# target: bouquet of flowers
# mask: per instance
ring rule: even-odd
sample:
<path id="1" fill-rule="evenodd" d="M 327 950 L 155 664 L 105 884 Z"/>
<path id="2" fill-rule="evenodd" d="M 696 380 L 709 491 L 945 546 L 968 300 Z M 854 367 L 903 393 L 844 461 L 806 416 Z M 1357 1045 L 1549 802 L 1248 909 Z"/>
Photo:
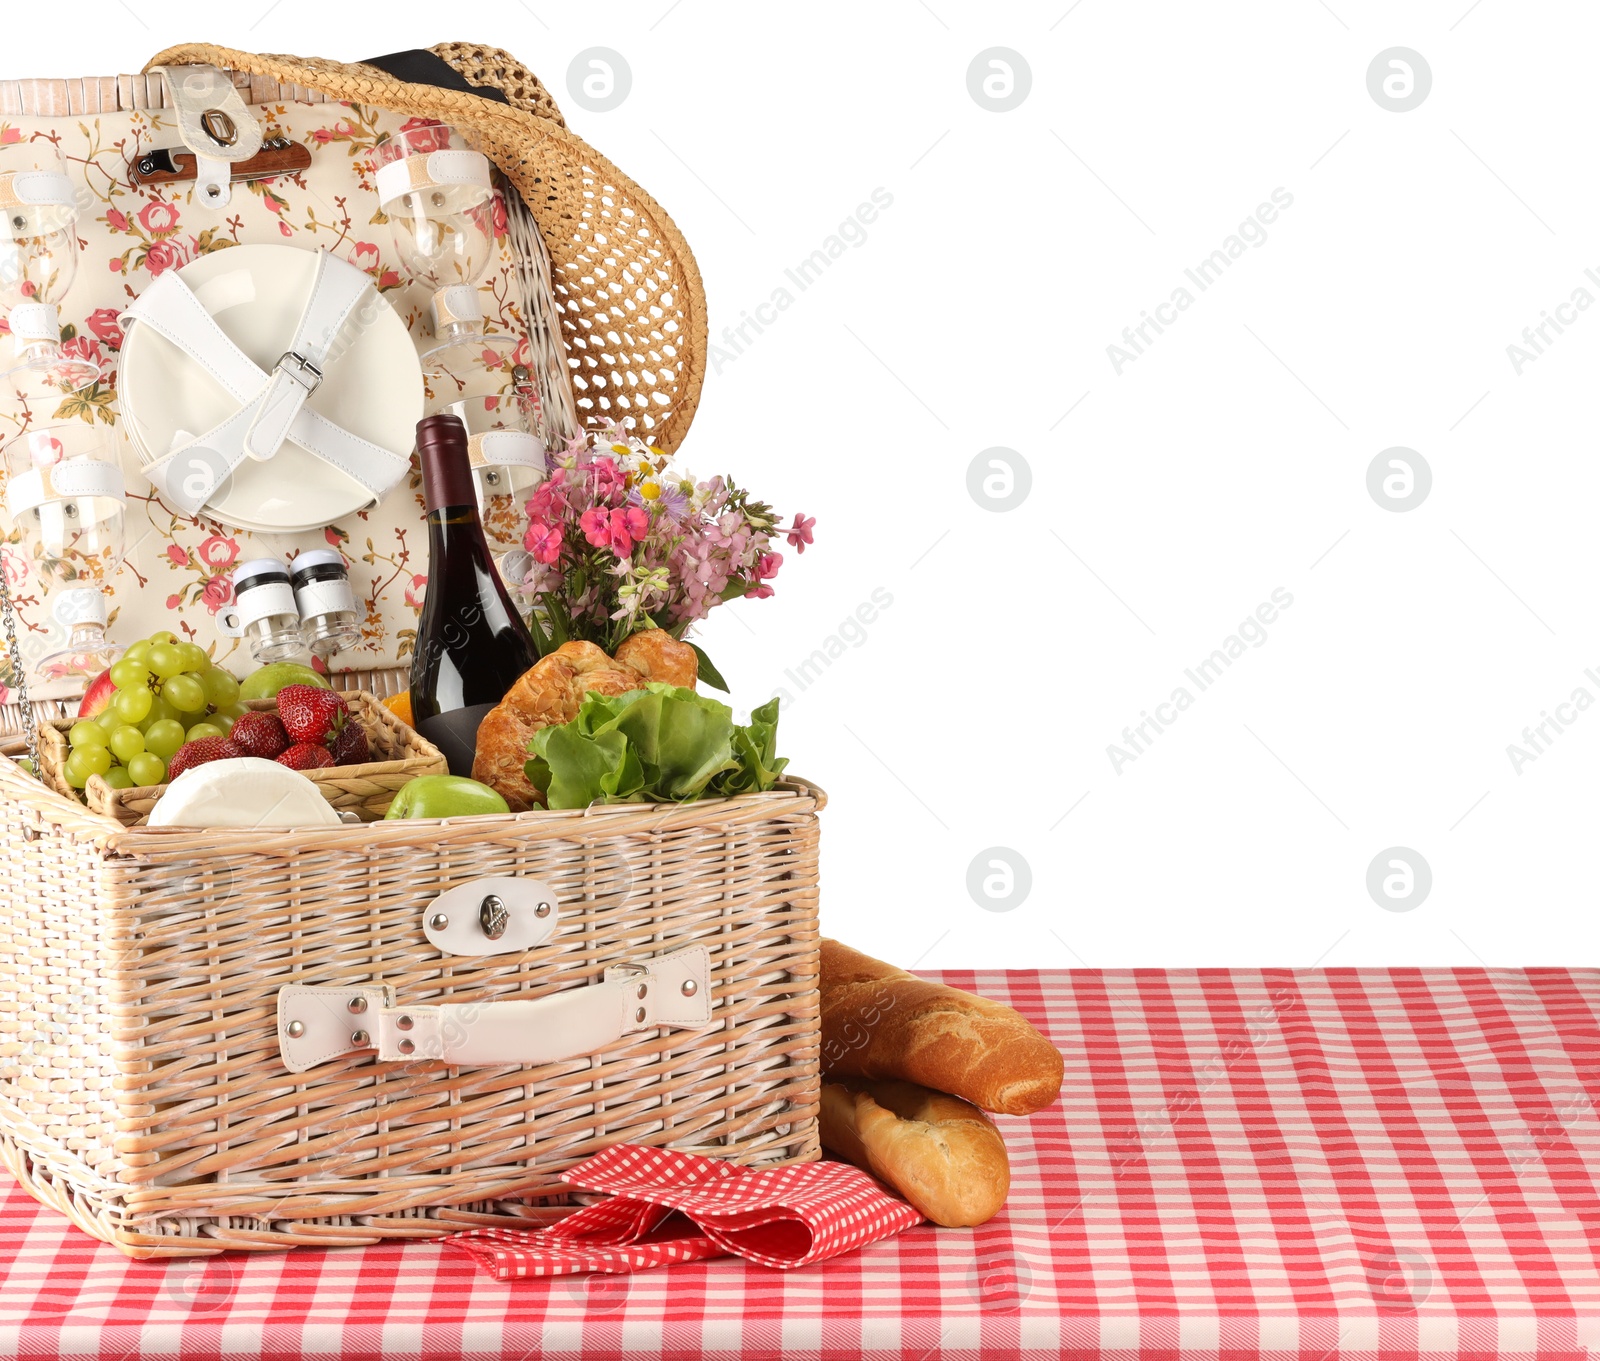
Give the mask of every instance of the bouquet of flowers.
<path id="1" fill-rule="evenodd" d="M 617 423 L 604 431 L 583 433 L 547 455 L 547 474 L 527 504 L 530 524 L 523 541 L 534 563 L 521 586 L 532 605 L 532 631 L 541 655 L 572 639 L 591 641 L 610 653 L 634 632 L 658 626 L 680 639 L 718 604 L 740 597 L 769 598 L 784 555 L 771 547 L 778 535 L 800 553 L 811 543 L 815 520 L 798 513 L 786 529 L 770 507 L 722 476 L 696 483 L 667 456 Z M 696 646 L 706 683 L 726 689 L 716 669 Z"/>

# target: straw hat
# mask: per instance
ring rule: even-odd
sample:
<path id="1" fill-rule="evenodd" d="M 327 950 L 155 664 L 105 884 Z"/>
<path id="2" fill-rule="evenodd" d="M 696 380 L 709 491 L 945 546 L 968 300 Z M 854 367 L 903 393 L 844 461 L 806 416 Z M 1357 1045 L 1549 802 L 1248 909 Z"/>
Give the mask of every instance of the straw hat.
<path id="1" fill-rule="evenodd" d="M 692 252 L 671 219 L 648 193 L 570 130 L 547 90 L 528 69 L 500 48 L 451 42 L 429 49 L 469 87 L 461 90 L 403 80 L 373 65 L 239 51 L 207 44 L 185 44 L 162 51 L 148 66 L 201 64 L 267 78 L 341 100 L 439 120 L 469 134 L 514 186 L 533 215 L 550 257 L 557 308 L 580 416 L 587 422 L 648 412 L 654 423 L 640 432 L 667 451 L 677 448 L 693 419 L 704 376 L 707 345 L 706 296 Z"/>

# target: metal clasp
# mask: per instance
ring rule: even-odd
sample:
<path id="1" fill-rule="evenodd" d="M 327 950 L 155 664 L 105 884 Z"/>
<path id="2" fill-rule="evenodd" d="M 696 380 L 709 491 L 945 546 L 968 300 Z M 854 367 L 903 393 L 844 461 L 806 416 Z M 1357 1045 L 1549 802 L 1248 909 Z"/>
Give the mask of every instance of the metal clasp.
<path id="1" fill-rule="evenodd" d="M 277 361 L 276 370 L 285 373 L 302 387 L 308 396 L 315 392 L 323 379 L 323 372 L 308 359 L 296 352 L 291 351 L 283 354 Z"/>

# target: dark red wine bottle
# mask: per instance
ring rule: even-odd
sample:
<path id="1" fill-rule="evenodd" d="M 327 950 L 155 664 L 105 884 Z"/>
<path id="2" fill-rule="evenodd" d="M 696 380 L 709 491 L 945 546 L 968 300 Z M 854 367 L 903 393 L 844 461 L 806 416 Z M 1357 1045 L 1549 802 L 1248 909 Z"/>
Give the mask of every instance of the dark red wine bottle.
<path id="1" fill-rule="evenodd" d="M 417 440 L 429 537 L 428 578 L 411 667 L 410 696 L 417 731 L 445 754 L 452 774 L 471 776 L 477 731 L 483 718 L 537 659 L 535 646 L 494 565 L 481 525 L 464 424 L 454 415 L 434 415 L 418 423 Z"/>

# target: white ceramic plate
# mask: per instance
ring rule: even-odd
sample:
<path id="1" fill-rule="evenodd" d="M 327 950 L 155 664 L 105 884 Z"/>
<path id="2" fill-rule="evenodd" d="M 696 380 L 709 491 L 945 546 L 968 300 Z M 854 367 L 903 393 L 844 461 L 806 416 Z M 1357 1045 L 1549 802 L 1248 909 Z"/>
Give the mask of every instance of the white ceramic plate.
<path id="1" fill-rule="evenodd" d="M 289 245 L 241 245 L 207 253 L 182 268 L 181 276 L 229 338 L 264 371 L 269 371 L 289 346 L 309 292 L 316 264 L 315 253 Z M 385 303 L 365 330 L 347 329 L 345 344 L 307 404 L 332 422 L 384 448 L 406 456 L 413 449 L 415 425 L 424 412 L 424 389 L 419 357 L 403 320 Z M 118 397 L 128 438 L 144 465 L 229 418 L 237 405 L 194 361 L 148 327 L 132 325 L 119 358 Z M 366 488 L 297 444 L 287 441 L 270 460 L 244 459 L 207 505 L 206 513 L 227 524 L 253 532 L 282 533 L 317 530 L 370 505 L 372 499 Z"/>

